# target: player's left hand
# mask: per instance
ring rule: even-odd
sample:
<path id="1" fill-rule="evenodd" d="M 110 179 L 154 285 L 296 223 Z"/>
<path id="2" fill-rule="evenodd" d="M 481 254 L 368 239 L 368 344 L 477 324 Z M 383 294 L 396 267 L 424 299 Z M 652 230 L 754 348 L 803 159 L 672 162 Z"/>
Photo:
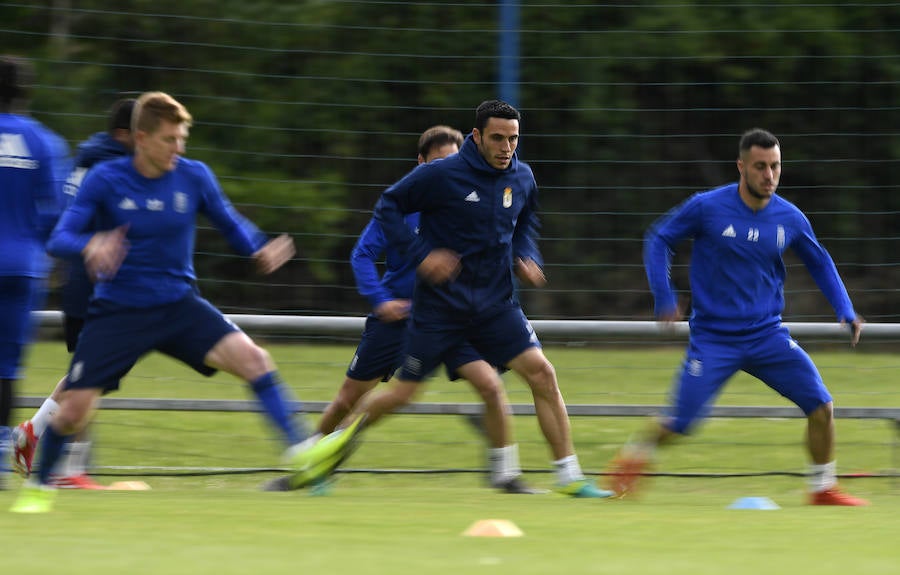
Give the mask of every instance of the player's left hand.
<path id="1" fill-rule="evenodd" d="M 546 283 L 546 278 L 542 269 L 534 260 L 530 259 L 516 258 L 515 263 L 515 273 L 520 280 L 528 285 L 536 287 L 543 287 Z"/>
<path id="2" fill-rule="evenodd" d="M 256 259 L 258 271 L 263 274 L 270 274 L 278 269 L 293 258 L 296 253 L 296 251 L 293 239 L 288 234 L 282 234 L 268 242 L 252 255 Z"/>
<path id="3" fill-rule="evenodd" d="M 857 315 L 853 321 L 849 323 L 849 326 L 851 334 L 851 338 L 850 343 L 851 347 L 855 347 L 859 341 L 861 333 L 865 319 L 861 316 Z M 840 325 L 847 325 L 847 321 L 842 321 Z"/>

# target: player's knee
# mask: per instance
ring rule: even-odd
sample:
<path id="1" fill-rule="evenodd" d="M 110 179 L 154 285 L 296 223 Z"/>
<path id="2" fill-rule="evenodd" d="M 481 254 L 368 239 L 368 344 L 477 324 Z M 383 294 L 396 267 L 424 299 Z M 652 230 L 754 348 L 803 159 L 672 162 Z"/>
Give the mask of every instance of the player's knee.
<path id="1" fill-rule="evenodd" d="M 355 382 L 345 381 L 338 393 L 333 402 L 338 410 L 349 412 L 363 396 L 366 393 L 367 389 Z"/>
<path id="2" fill-rule="evenodd" d="M 248 339 L 245 344 L 241 345 L 235 354 L 227 360 L 233 369 L 242 371 L 245 379 L 252 380 L 275 370 L 275 365 L 269 353 L 264 349 Z"/>
<path id="3" fill-rule="evenodd" d="M 526 378 L 534 394 L 547 396 L 559 393 L 558 384 L 555 369 L 549 361 L 545 359 L 542 362 L 536 363 L 528 373 Z"/>
<path id="4" fill-rule="evenodd" d="M 833 419 L 833 402 L 828 402 L 822 404 L 807 415 L 809 422 L 816 424 L 829 424 Z"/>
<path id="5" fill-rule="evenodd" d="M 390 392 L 394 405 L 397 406 L 405 405 L 411 402 L 418 394 L 422 386 L 418 383 L 412 382 L 397 383 L 391 388 Z"/>
<path id="6" fill-rule="evenodd" d="M 493 381 L 491 382 L 484 382 L 477 384 L 473 384 L 481 397 L 484 404 L 488 407 L 495 407 L 502 404 L 505 394 L 500 381 Z"/>

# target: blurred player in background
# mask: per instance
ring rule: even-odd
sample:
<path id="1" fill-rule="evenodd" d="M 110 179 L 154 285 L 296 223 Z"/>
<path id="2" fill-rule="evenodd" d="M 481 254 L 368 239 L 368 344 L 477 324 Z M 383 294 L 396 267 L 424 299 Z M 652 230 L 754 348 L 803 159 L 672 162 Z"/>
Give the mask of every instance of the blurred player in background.
<path id="1" fill-rule="evenodd" d="M 271 240 L 233 209 L 207 165 L 182 157 L 192 119 L 185 107 L 166 93 L 149 91 L 138 98 L 133 113 L 134 156 L 104 162 L 88 172 L 72 205 L 64 212 L 47 245 L 56 257 L 83 257 L 88 274 L 95 280 L 94 293 L 72 360 L 57 412 L 41 438 L 38 476 L 27 481 L 10 510 L 27 514 L 50 511 L 55 495 L 50 476 L 68 439 L 85 427 L 100 396 L 118 388 L 120 381 L 142 356 L 154 349 L 183 362 L 207 377 L 221 369 L 247 382 L 260 401 L 264 414 L 280 429 L 288 446 L 304 441 L 308 433 L 291 416 L 284 389 L 271 356 L 199 294 L 192 262 L 197 215 L 202 213 L 219 229 L 238 253 L 255 258 L 261 274 L 274 272 L 294 256 L 294 244 L 288 235 Z M 99 231 L 89 230 L 94 221 Z"/>
<path id="2" fill-rule="evenodd" d="M 131 117 L 135 101 L 132 97 L 115 101 L 109 112 L 107 130 L 95 133 L 78 146 L 75 158 L 75 168 L 67 180 L 64 190 L 70 204 L 73 200 L 84 177 L 90 168 L 103 161 L 132 154 Z M 82 260 L 65 260 L 65 282 L 62 287 L 62 309 L 64 316 L 64 329 L 67 351 L 73 352 L 86 317 L 93 284 L 86 271 Z M 52 393 L 29 420 L 20 424 L 13 432 L 14 465 L 18 471 L 27 477 L 31 471 L 36 446 L 38 440 L 58 408 L 58 402 L 66 381 L 64 376 Z M 90 442 L 85 431 L 66 445 L 64 454 L 53 473 L 53 482 L 57 487 L 77 489 L 103 489 L 87 473 L 87 466 L 90 454 Z"/>
<path id="3" fill-rule="evenodd" d="M 71 168 L 68 147 L 62 138 L 27 115 L 33 75 L 30 61 L 11 56 L 0 56 L 0 255 L 0 375 L 0 489 L 5 485 L 10 437 L 9 427 L 14 395 L 14 381 L 19 378 L 23 351 L 33 334 L 31 313 L 42 302 L 50 261 L 45 250 L 45 243 L 62 210 L 62 186 Z"/>
<path id="4" fill-rule="evenodd" d="M 807 416 L 807 447 L 811 461 L 809 472 L 810 504 L 864 506 L 867 501 L 845 494 L 837 486 L 834 452 L 833 400 L 812 360 L 792 338 L 782 321 L 785 268 L 781 255 L 790 247 L 799 256 L 836 312 L 838 321 L 850 327 L 852 347 L 858 343 L 863 320 L 856 312 L 830 255 L 817 240 L 806 216 L 795 206 L 776 194 L 782 169 L 780 143 L 772 133 L 754 128 L 741 137 L 737 162 L 739 182 L 694 195 L 655 224 L 646 235 L 645 268 L 654 298 L 657 319 L 667 324 L 682 318 L 669 272 L 675 248 L 683 239 L 693 239 L 690 273 L 693 313 L 690 319 L 690 343 L 676 384 L 669 414 L 640 437 L 626 445 L 613 464 L 610 487 L 621 497 L 632 493 L 643 470 L 650 463 L 657 447 L 689 432 L 706 414 L 725 382 L 739 370 L 752 375 L 800 407 Z"/>
<path id="5" fill-rule="evenodd" d="M 351 264 L 360 294 L 369 300 L 373 311 L 367 318 L 362 336 L 338 394 L 325 410 L 319 422 L 317 432 L 322 435 L 331 433 L 362 397 L 381 381 L 387 381 L 400 365 L 415 282 L 415 264 L 389 246 L 379 222 L 370 220 L 351 252 Z M 445 361 L 450 379 L 461 377 L 468 380 L 479 393 L 485 403 L 484 430 L 491 446 L 488 453 L 491 485 L 506 493 L 529 494 L 541 492 L 528 487 L 522 480 L 517 445 L 511 441 L 511 417 L 503 383 L 496 369 L 482 359 L 470 345 L 463 342 Z M 422 164 L 457 153 L 464 140 L 461 131 L 439 124 L 428 129 L 419 137 L 417 161 Z M 272 490 L 290 489 L 290 475 L 270 481 L 265 488 Z M 406 215 L 405 221 L 411 230 L 418 231 L 419 213 Z M 384 255 L 386 270 L 381 277 L 376 266 Z"/>
<path id="6" fill-rule="evenodd" d="M 367 394 L 345 421 L 347 425 L 293 456 L 296 483 L 315 481 L 333 471 L 349 453 L 359 430 L 414 399 L 425 379 L 459 344 L 470 343 L 489 364 L 507 367 L 523 378 L 532 390 L 537 417 L 552 454 L 557 477 L 556 491 L 574 497 L 604 498 L 613 494 L 597 488 L 585 478 L 573 447 L 568 416 L 553 367 L 542 352 L 542 348 L 516 297 L 513 274 L 527 285 L 541 286 L 546 282 L 537 245 L 537 186 L 529 166 L 517 158 L 520 112 L 505 102 L 492 99 L 477 106 L 474 128 L 457 155 L 419 166 L 385 191 L 375 208 L 375 220 L 381 225 L 388 242 L 415 265 L 421 281 L 416 284 L 404 362 L 390 389 Z M 408 227 L 404 215 L 421 212 L 419 234 Z"/>

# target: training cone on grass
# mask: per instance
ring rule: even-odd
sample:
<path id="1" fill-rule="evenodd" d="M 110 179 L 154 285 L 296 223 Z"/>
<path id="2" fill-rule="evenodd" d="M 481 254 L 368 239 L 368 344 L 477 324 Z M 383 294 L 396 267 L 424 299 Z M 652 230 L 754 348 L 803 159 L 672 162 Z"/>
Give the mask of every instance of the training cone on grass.
<path id="1" fill-rule="evenodd" d="M 770 499 L 766 497 L 744 497 L 736 500 L 727 507 L 730 509 L 740 509 L 763 510 L 775 510 L 780 509 L 780 506 Z"/>
<path id="2" fill-rule="evenodd" d="M 463 536 L 484 537 L 519 537 L 525 535 L 512 521 L 501 519 L 486 519 L 477 521 L 470 526 L 467 530 L 463 532 Z"/>
<path id="3" fill-rule="evenodd" d="M 148 484 L 142 481 L 119 481 L 113 483 L 106 487 L 107 490 L 122 491 L 141 491 L 150 490 L 151 488 Z"/>

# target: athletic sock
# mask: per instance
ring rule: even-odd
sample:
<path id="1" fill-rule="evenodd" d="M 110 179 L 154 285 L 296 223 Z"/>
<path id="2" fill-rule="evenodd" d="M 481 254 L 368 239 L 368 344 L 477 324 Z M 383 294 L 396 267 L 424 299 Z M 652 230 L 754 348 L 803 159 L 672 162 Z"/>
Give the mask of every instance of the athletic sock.
<path id="1" fill-rule="evenodd" d="M 585 478 L 576 454 L 574 454 L 552 462 L 556 469 L 557 481 L 560 485 L 565 485 L 575 481 L 584 480 Z"/>
<path id="2" fill-rule="evenodd" d="M 273 371 L 262 376 L 250 384 L 252 389 L 260 401 L 265 412 L 269 417 L 284 434 L 289 445 L 294 445 L 304 440 L 309 435 L 303 418 L 293 418 L 287 399 L 287 393 L 277 373 Z"/>
<path id="3" fill-rule="evenodd" d="M 492 485 L 497 486 L 502 485 L 511 480 L 518 477 L 522 474 L 519 461 L 517 443 L 499 448 L 489 448 L 488 453 Z"/>
<path id="4" fill-rule="evenodd" d="M 10 470 L 10 453 L 12 449 L 11 430 L 9 426 L 0 426 L 0 476 Z M 4 488 L 0 483 L 0 491 Z M 0 478 L 0 482 L 2 482 L 2 478 Z"/>
<path id="5" fill-rule="evenodd" d="M 57 475 L 66 477 L 86 474 L 86 464 L 90 447 L 90 441 L 71 441 L 66 446 L 57 464 Z"/>
<path id="6" fill-rule="evenodd" d="M 72 437 L 59 434 L 52 426 L 48 426 L 40 439 L 39 452 L 39 460 L 38 479 L 40 484 L 45 485 L 50 484 L 50 475 L 59 460 L 66 442 Z"/>
<path id="7" fill-rule="evenodd" d="M 39 438 L 48 427 L 53 415 L 58 411 L 59 405 L 56 401 L 49 397 L 48 396 L 31 419 L 34 435 Z"/>
<path id="8" fill-rule="evenodd" d="M 824 491 L 833 487 L 837 484 L 836 471 L 836 462 L 834 460 L 825 464 L 809 464 L 808 484 L 811 492 L 816 493 Z"/>

